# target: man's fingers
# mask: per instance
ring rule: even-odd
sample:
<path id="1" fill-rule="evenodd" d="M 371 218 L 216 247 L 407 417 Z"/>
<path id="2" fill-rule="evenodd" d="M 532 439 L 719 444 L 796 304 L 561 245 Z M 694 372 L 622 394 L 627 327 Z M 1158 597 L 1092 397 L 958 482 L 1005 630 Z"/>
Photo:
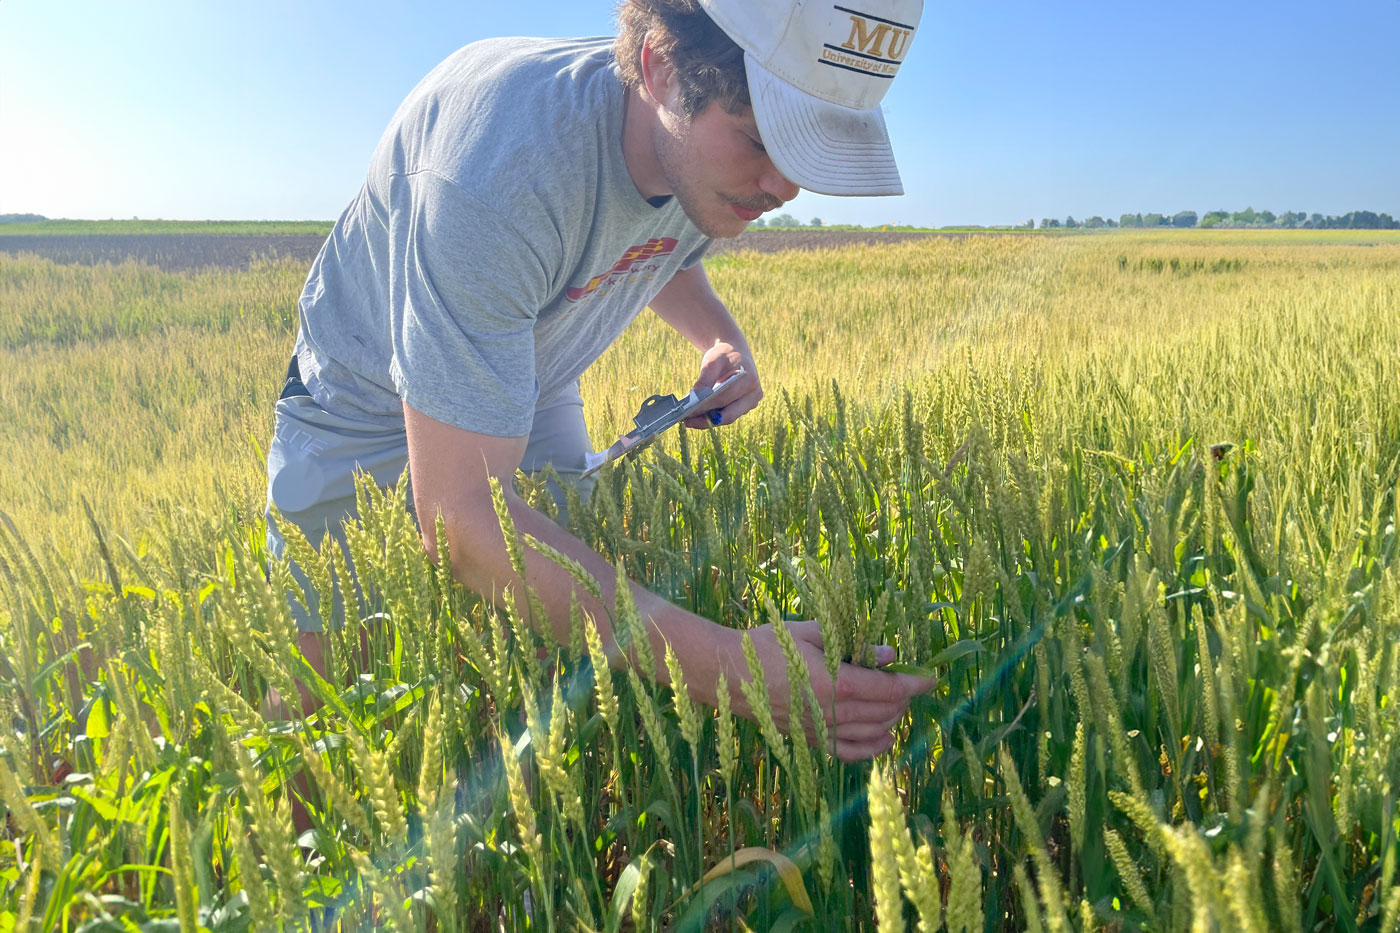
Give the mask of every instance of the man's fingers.
<path id="1" fill-rule="evenodd" d="M 732 361 L 726 355 L 718 355 L 705 362 L 692 389 L 694 390 L 711 388 L 736 368 Z"/>
<path id="2" fill-rule="evenodd" d="M 822 648 L 824 644 L 819 621 L 809 620 L 799 620 L 785 621 L 784 624 L 796 640 L 806 642 L 818 648 Z"/>
<path id="3" fill-rule="evenodd" d="M 835 753 L 842 761 L 851 762 L 866 760 L 889 751 L 894 745 L 893 731 L 904 716 L 903 712 L 882 722 L 864 721 L 849 723 L 839 723 L 831 727 L 831 734 L 835 741 Z M 814 737 L 808 741 L 815 741 Z"/>
<path id="4" fill-rule="evenodd" d="M 837 701 L 835 705 L 835 725 L 857 723 L 879 723 L 900 718 L 908 709 L 908 699 L 898 701 L 887 702 L 871 701 Z M 830 714 L 831 710 L 824 710 L 823 713 Z"/>
<path id="5" fill-rule="evenodd" d="M 697 415 L 693 415 L 687 418 L 682 422 L 685 427 L 693 429 L 703 429 L 709 427 L 710 423 L 706 414 L 701 414 Z"/>
<path id="6" fill-rule="evenodd" d="M 892 735 L 886 734 L 882 739 L 854 742 L 849 742 L 838 739 L 836 746 L 836 754 L 839 759 L 848 763 L 854 763 L 867 760 L 887 752 L 893 747 L 894 739 Z"/>
<path id="7" fill-rule="evenodd" d="M 933 690 L 937 684 L 935 680 L 908 674 L 894 674 L 843 663 L 838 674 L 836 685 L 836 697 L 838 708 L 843 701 L 868 700 L 879 702 L 889 702 L 906 701 L 910 698 Z"/>
<path id="8" fill-rule="evenodd" d="M 763 398 L 762 390 L 757 385 L 755 377 L 748 376 L 710 400 L 714 407 L 690 416 L 682 422 L 686 427 L 696 429 L 731 423 L 755 408 Z M 708 388 L 724 378 L 728 370 L 719 370 L 715 379 L 706 374 L 708 366 L 702 369 L 702 374 L 694 388 Z M 726 396 L 730 397 L 730 401 L 724 402 Z"/>
<path id="9" fill-rule="evenodd" d="M 851 724 L 839 724 L 832 729 L 837 741 L 866 742 L 880 740 L 891 733 L 894 724 L 866 722 Z"/>
<path id="10" fill-rule="evenodd" d="M 718 423 L 727 424 L 732 423 L 745 414 L 757 407 L 763 396 L 761 389 L 756 389 L 725 405 L 721 410 L 722 420 Z"/>
<path id="11" fill-rule="evenodd" d="M 729 423 L 756 407 L 763 397 L 763 393 L 754 376 L 747 376 L 709 400 L 724 414 L 721 423 Z"/>

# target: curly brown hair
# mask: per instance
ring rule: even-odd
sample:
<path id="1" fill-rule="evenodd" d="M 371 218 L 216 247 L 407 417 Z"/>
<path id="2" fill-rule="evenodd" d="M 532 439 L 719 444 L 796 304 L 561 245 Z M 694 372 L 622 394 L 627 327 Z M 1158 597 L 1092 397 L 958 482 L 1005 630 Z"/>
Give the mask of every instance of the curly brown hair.
<path id="1" fill-rule="evenodd" d="M 671 65 L 681 85 L 681 104 L 687 116 L 692 117 L 713 101 L 718 101 L 728 113 L 738 113 L 751 105 L 742 49 L 706 14 L 698 0 L 622 0 L 617 9 L 618 33 L 614 46 L 614 55 L 623 84 L 634 91 L 642 86 L 640 55 L 647 34 L 652 33 L 651 48 Z"/>

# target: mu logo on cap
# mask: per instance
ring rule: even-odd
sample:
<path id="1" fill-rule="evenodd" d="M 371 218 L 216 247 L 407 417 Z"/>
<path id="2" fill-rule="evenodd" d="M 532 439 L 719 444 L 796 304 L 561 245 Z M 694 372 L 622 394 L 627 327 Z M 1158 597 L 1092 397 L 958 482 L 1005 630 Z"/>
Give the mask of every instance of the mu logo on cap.
<path id="1" fill-rule="evenodd" d="M 909 47 L 915 26 L 884 18 L 846 7 L 834 5 L 834 9 L 849 18 L 836 20 L 842 28 L 849 22 L 849 35 L 839 44 L 825 43 L 819 62 L 823 64 L 886 79 L 893 78 Z"/>

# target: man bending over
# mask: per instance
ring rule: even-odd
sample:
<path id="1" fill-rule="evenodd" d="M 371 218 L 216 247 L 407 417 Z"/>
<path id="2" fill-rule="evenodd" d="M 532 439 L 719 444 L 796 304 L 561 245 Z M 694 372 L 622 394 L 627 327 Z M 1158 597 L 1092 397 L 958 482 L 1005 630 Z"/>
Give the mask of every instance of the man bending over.
<path id="1" fill-rule="evenodd" d="M 534 473 L 551 464 L 564 481 L 580 484 L 589 445 L 578 377 L 648 304 L 700 353 L 698 386 L 713 385 L 742 366 L 747 374 L 710 400 L 720 424 L 731 424 L 758 405 L 764 392 L 750 347 L 699 263 L 713 237 L 735 237 L 753 220 L 807 190 L 844 196 L 903 193 L 878 104 L 909 47 L 923 4 L 913 0 L 631 0 L 620 7 L 617 39 L 492 39 L 466 46 L 429 73 L 398 109 L 373 155 L 364 184 L 345 210 L 311 269 L 299 306 L 300 327 L 268 457 L 269 501 L 316 544 L 354 514 L 353 475 L 359 469 L 390 485 L 407 469 L 427 549 L 436 550 L 433 516 L 443 515 L 456 578 L 483 595 L 518 586 L 492 506 L 488 479 L 498 477 L 517 528 L 581 563 L 604 587 L 604 601 L 577 596 L 597 621 L 611 662 L 625 663 L 607 623 L 616 573 L 606 560 L 516 495 L 510 483 L 518 467 Z M 825 711 L 836 693 L 836 753 L 848 761 L 886 751 L 910 697 L 933 686 L 923 678 L 843 665 L 834 686 L 825 674 L 816 622 L 791 623 Z M 663 640 L 673 646 L 695 699 L 714 705 L 718 674 L 726 674 L 736 711 L 749 714 L 738 684 L 747 677 L 738 632 L 693 614 L 634 584 L 632 593 L 661 658 Z M 554 636 L 566 641 L 572 577 L 553 562 L 530 550 L 526 574 L 544 602 Z M 772 710 L 781 717 L 788 708 L 784 662 L 770 627 L 750 633 L 773 686 Z M 319 622 L 297 607 L 302 653 L 315 667 L 325 667 Z M 268 550 L 281 557 L 284 541 L 270 517 Z"/>

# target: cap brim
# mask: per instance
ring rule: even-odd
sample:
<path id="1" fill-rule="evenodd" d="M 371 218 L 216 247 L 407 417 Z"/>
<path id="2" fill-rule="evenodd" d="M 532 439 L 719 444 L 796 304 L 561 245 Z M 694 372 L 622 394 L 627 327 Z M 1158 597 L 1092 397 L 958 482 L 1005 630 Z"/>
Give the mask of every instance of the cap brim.
<path id="1" fill-rule="evenodd" d="M 843 196 L 900 195 L 904 193 L 881 110 L 857 110 L 833 104 L 802 91 L 766 70 L 750 53 L 745 53 L 747 77 L 756 123 L 766 149 L 779 171 L 794 184 L 820 194 Z"/>

